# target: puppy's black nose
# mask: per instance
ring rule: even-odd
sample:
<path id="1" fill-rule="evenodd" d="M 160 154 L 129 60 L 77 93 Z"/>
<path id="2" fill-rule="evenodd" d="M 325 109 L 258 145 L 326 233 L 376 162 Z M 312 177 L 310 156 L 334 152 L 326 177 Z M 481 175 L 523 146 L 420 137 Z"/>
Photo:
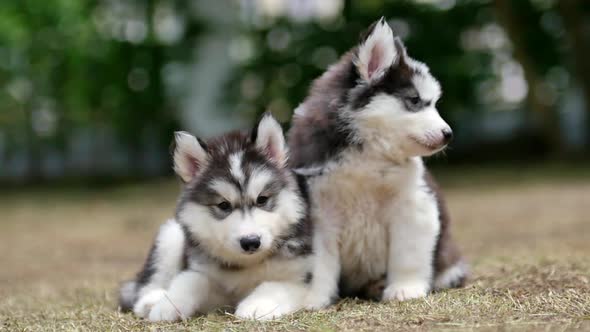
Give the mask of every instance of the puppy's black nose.
<path id="1" fill-rule="evenodd" d="M 443 133 L 443 138 L 445 143 L 449 143 L 451 141 L 453 137 L 453 133 L 451 129 L 445 129 L 441 132 Z"/>
<path id="2" fill-rule="evenodd" d="M 249 235 L 251 236 L 246 236 L 241 238 L 240 241 L 240 245 L 243 250 L 250 253 L 254 252 L 259 248 L 261 244 L 260 240 L 260 236 L 254 235 Z"/>

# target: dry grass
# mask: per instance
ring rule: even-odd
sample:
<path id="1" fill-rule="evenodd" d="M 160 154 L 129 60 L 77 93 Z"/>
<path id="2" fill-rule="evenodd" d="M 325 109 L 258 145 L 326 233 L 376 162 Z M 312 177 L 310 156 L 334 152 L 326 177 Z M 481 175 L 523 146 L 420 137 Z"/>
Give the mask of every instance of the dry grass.
<path id="1" fill-rule="evenodd" d="M 120 279 L 130 277 L 139 267 L 158 224 L 170 215 L 178 188 L 172 180 L 97 191 L 50 189 L 0 194 L 0 250 L 3 254 L 0 272 L 0 331 L 24 330 L 28 331 L 77 330 L 87 331 L 172 330 L 312 330 L 316 331 L 377 330 L 511 330 L 528 331 L 551 330 L 590 330 L 590 177 L 585 172 L 569 177 L 542 172 L 519 182 L 521 172 L 491 175 L 477 171 L 461 173 L 461 178 L 442 175 L 455 224 L 455 234 L 470 259 L 473 269 L 473 278 L 467 288 L 434 294 L 424 300 L 384 304 L 346 300 L 325 311 L 313 313 L 300 313 L 277 321 L 265 323 L 239 321 L 229 314 L 217 313 L 174 324 L 149 324 L 116 311 L 115 287 Z"/>

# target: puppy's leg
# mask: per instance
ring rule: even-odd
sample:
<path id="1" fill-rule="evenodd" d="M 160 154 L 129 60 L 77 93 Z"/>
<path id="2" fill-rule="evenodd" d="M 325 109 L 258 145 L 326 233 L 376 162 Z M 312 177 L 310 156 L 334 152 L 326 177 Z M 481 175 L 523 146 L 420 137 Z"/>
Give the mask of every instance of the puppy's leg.
<path id="1" fill-rule="evenodd" d="M 179 224 L 174 220 L 169 220 L 161 226 L 142 269 L 138 274 L 135 281 L 125 282 L 120 289 L 119 304 L 123 311 L 127 311 L 133 309 L 136 315 L 145 318 L 153 305 L 159 300 L 159 298 L 169 286 L 172 279 L 182 270 L 185 239 L 184 234 Z"/>
<path id="2" fill-rule="evenodd" d="M 210 281 L 206 276 L 201 273 L 192 271 L 183 271 L 173 279 L 169 289 L 166 293 L 162 294 L 158 302 L 153 305 L 148 317 L 149 321 L 171 321 L 188 318 L 203 307 L 208 307 L 210 301 L 211 289 Z"/>
<path id="3" fill-rule="evenodd" d="M 338 230 L 333 227 L 322 227 L 320 223 L 314 232 L 313 245 L 314 254 L 313 259 L 312 280 L 310 290 L 305 301 L 305 309 L 316 310 L 326 307 L 332 303 L 338 292 L 338 284 L 341 268 L 338 240 L 339 235 Z"/>
<path id="4" fill-rule="evenodd" d="M 241 318 L 265 320 L 275 318 L 292 313 L 303 308 L 308 289 L 304 283 L 300 282 L 265 282 L 256 287 L 254 291 L 238 304 L 235 315 Z"/>
<path id="5" fill-rule="evenodd" d="M 433 273 L 433 252 L 435 247 L 440 226 L 438 218 L 438 212 L 434 198 L 426 192 L 419 192 L 416 196 L 400 202 L 395 211 L 395 218 L 390 227 L 390 236 L 387 281 L 387 286 L 383 294 L 383 300 L 397 300 L 401 301 L 416 298 L 424 297 L 429 292 Z"/>

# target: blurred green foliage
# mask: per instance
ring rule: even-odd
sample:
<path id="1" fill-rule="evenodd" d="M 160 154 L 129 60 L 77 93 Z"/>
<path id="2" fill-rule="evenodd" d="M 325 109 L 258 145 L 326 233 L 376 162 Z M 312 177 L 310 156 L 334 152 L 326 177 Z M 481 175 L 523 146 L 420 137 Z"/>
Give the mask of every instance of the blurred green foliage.
<path id="1" fill-rule="evenodd" d="M 428 64 L 445 91 L 438 108 L 458 131 L 457 146 L 465 145 L 470 154 L 487 150 L 487 146 L 468 147 L 480 133 L 477 114 L 491 113 L 525 120 L 516 126 L 492 127 L 492 133 L 509 127 L 509 138 L 496 144 L 520 157 L 539 153 L 552 156 L 577 155 L 589 149 L 590 118 L 587 105 L 573 103 L 585 116 L 584 124 L 568 114 L 569 98 L 590 100 L 590 2 L 582 0 L 429 0 L 343 0 L 342 9 L 332 17 L 300 19 L 287 15 L 271 17 L 245 10 L 248 5 L 265 3 L 257 0 L 226 1 L 243 10 L 234 14 L 230 5 L 223 15 L 239 17 L 230 23 L 236 33 L 236 40 L 228 40 L 228 52 L 238 56 L 225 87 L 221 86 L 221 101 L 233 111 L 253 118 L 268 109 L 287 124 L 294 108 L 306 97 L 310 82 L 355 44 L 361 31 L 381 16 L 386 16 L 395 31 L 403 37 L 410 55 Z M 141 168 L 145 138 L 150 137 L 153 150 L 166 158 L 172 131 L 180 127 L 178 113 L 182 97 L 173 92 L 165 79 L 170 64 L 193 64 L 200 36 L 210 33 L 210 27 L 193 15 L 208 4 L 204 1 L 178 0 L 101 0 L 87 1 L 65 0 L 9 0 L 0 2 L 0 160 L 10 160 L 24 154 L 27 178 L 42 177 L 40 166 L 45 150 L 68 155 L 75 132 L 108 128 L 131 156 L 131 170 Z M 568 138 L 573 126 L 581 127 L 585 135 L 573 150 Z M 167 36 L 158 29 L 161 24 L 178 28 Z M 198 91 L 198 86 L 184 89 Z M 495 155 L 492 149 L 486 155 Z"/>
<path id="2" fill-rule="evenodd" d="M 193 20 L 188 22 L 182 39 L 173 43 L 161 42 L 154 33 L 154 18 L 159 6 L 183 11 L 189 5 L 189 1 L 129 1 L 118 3 L 114 1 L 84 1 L 58 0 L 52 1 L 20 0 L 0 2 L 0 86 L 0 126 L 6 154 L 10 154 L 14 148 L 27 148 L 31 176 L 37 176 L 40 150 L 52 146 L 65 153 L 71 132 L 91 126 L 98 127 L 104 126 L 113 129 L 120 141 L 132 151 L 137 149 L 146 131 L 161 143 L 160 150 L 166 149 L 177 120 L 173 111 L 177 106 L 172 98 L 167 98 L 162 72 L 169 61 L 187 61 L 192 53 L 194 40 L 201 30 L 199 23 Z"/>

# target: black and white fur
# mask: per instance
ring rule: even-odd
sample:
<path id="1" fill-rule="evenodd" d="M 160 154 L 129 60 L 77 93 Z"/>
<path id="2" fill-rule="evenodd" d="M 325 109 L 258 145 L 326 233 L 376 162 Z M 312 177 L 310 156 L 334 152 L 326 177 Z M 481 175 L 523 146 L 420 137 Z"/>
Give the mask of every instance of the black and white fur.
<path id="1" fill-rule="evenodd" d="M 423 297 L 434 287 L 445 288 L 462 284 L 467 270 L 456 249 L 449 240 L 447 213 L 434 183 L 425 169 L 421 157 L 434 154 L 445 148 L 452 135 L 451 129 L 438 113 L 436 105 L 441 95 L 441 87 L 426 65 L 409 57 L 400 39 L 394 36 L 386 21 L 382 18 L 370 28 L 358 46 L 346 54 L 314 83 L 309 96 L 296 110 L 289 139 L 293 165 L 299 173 L 308 176 L 313 206 L 314 230 L 314 247 L 317 258 L 310 296 L 307 301 L 307 308 L 325 307 L 336 296 L 339 288 L 341 294 L 358 294 L 386 277 L 384 289 L 378 296 L 384 300 L 404 300 Z"/>
<path id="2" fill-rule="evenodd" d="M 281 127 L 272 116 L 266 114 L 250 136 L 243 133 L 234 133 L 204 142 L 184 132 L 176 133 L 176 147 L 174 153 L 174 169 L 185 184 L 176 209 L 176 218 L 162 225 L 143 268 L 135 280 L 124 284 L 120 293 L 120 305 L 123 310 L 132 310 L 139 316 L 153 321 L 176 320 L 228 306 L 236 307 L 235 314 L 241 318 L 270 319 L 302 309 L 311 276 L 311 227 L 305 181 L 287 168 L 288 152 Z"/>

